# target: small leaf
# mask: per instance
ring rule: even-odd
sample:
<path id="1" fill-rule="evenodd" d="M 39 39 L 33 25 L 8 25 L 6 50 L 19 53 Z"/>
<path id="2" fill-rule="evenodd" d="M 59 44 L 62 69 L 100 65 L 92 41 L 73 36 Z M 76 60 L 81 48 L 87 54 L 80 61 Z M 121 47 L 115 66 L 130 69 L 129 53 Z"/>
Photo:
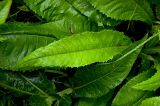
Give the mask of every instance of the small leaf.
<path id="1" fill-rule="evenodd" d="M 18 64 L 18 68 L 41 67 L 78 67 L 87 65 L 92 63 L 99 62 L 104 62 L 112 58 L 123 50 L 130 44 L 130 40 L 125 36 L 122 33 L 111 30 L 103 30 L 105 31 L 97 32 L 86 32 L 68 37 L 52 43 L 49 45 L 36 50 L 26 57 Z"/>
<path id="2" fill-rule="evenodd" d="M 145 22 L 151 24 L 152 22 L 153 17 L 153 13 L 147 1 L 145 0 L 100 0 L 102 1 L 96 0 L 88 0 L 92 5 L 103 13 L 107 16 L 115 19 L 122 20 L 137 20 Z"/>
<path id="3" fill-rule="evenodd" d="M 0 24 L 6 23 L 5 22 L 8 16 L 12 2 L 12 0 L 3 0 L 1 1 L 0 2 Z"/>
<path id="4" fill-rule="evenodd" d="M 132 86 L 142 81 L 147 79 L 151 76 L 152 76 L 154 72 L 152 71 L 154 70 L 151 70 L 144 72 L 138 75 L 132 79 L 127 82 L 120 90 L 116 96 L 113 101 L 112 106 L 139 106 L 139 105 L 142 101 L 143 100 L 148 97 L 152 96 L 153 92 L 146 91 L 136 90 L 138 89 L 133 89 Z"/>
<path id="5" fill-rule="evenodd" d="M 133 87 L 133 88 L 141 90 L 146 90 L 153 91 L 157 90 L 160 86 L 160 65 L 159 63 L 156 67 L 157 71 L 157 73 L 155 73 L 152 77 L 147 80 L 143 81 L 142 82 L 137 84 L 134 86 Z"/>
<path id="6" fill-rule="evenodd" d="M 149 98 L 145 100 L 144 100 L 140 106 L 159 106 L 160 104 L 160 97 L 151 97 L 153 98 Z"/>

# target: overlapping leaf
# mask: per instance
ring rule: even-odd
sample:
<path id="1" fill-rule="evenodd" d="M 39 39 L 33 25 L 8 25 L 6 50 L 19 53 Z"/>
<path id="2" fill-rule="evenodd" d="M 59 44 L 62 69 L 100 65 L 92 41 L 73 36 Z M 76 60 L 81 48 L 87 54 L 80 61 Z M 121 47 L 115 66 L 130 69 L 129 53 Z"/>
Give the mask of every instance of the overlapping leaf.
<path id="1" fill-rule="evenodd" d="M 75 32 L 70 32 L 70 29 L 71 27 L 66 25 L 63 20 L 60 21 L 53 22 L 42 24 L 34 24 L 26 23 L 28 24 L 20 23 L 12 23 L 0 25 L 0 64 L 0 68 L 8 69 L 12 69 L 13 70 L 15 64 L 25 56 L 36 49 L 40 47 L 45 46 L 52 42 L 56 40 L 73 34 L 74 33 L 82 32 L 78 29 L 75 28 L 77 27 L 72 26 L 72 29 L 74 29 Z"/>
<path id="2" fill-rule="evenodd" d="M 160 97 L 151 97 L 153 98 L 149 98 L 145 100 L 144 100 L 140 106 L 159 106 L 160 104 Z"/>
<path id="3" fill-rule="evenodd" d="M 48 22 L 60 20 L 64 20 L 64 21 L 68 26 L 72 26 L 72 25 L 76 27 L 76 29 L 82 30 L 80 29 L 87 29 L 85 30 L 91 29 L 97 26 L 95 25 L 86 18 L 88 17 L 86 17 L 77 11 L 70 3 L 65 0 L 24 0 L 24 1 L 29 8 L 44 19 Z M 71 29 L 71 33 L 72 31 L 73 30 L 74 33 L 74 29 L 72 29 Z"/>
<path id="4" fill-rule="evenodd" d="M 123 20 L 137 20 L 145 22 L 150 24 L 152 23 L 153 15 L 152 11 L 149 5 L 146 0 L 88 0 L 93 6 L 109 17 L 116 19 Z"/>
<path id="5" fill-rule="evenodd" d="M 88 67 L 86 67 L 78 69 L 78 70 L 75 75 L 71 80 L 71 81 L 73 84 L 73 89 L 75 90 L 75 94 L 76 96 L 85 97 L 99 97 L 107 93 L 112 89 L 119 85 L 126 77 L 130 71 L 133 64 L 136 58 L 140 51 L 138 49 L 136 52 L 132 53 L 131 54 L 127 56 L 122 59 L 120 59 L 114 62 L 101 64 L 96 65 Z M 121 54 L 128 52 L 129 49 L 130 51 L 132 47 L 133 49 L 133 45 L 130 47 Z"/>
<path id="6" fill-rule="evenodd" d="M 146 91 L 136 90 L 138 89 L 133 89 L 132 86 L 142 81 L 147 79 L 151 76 L 152 76 L 154 72 L 152 71 L 154 70 L 151 70 L 144 72 L 138 75 L 129 81 L 122 87 L 114 99 L 113 104 L 112 102 L 112 106 L 139 106 L 140 103 L 141 105 L 142 100 L 143 100 L 147 97 L 148 97 L 152 96 L 153 92 Z"/>
<path id="7" fill-rule="evenodd" d="M 106 25 L 113 26 L 118 24 L 120 23 L 116 20 L 109 18 L 111 17 L 106 17 L 105 15 L 101 13 L 97 10 L 86 0 L 66 0 L 71 4 L 72 4 L 73 7 L 77 9 L 77 10 L 81 12 L 81 14 L 82 14 L 89 18 L 89 20 L 93 21 L 97 23 L 102 26 L 102 25 Z"/>
<path id="8" fill-rule="evenodd" d="M 22 59 L 22 58 L 36 49 L 40 47 L 45 46 L 54 41 L 55 41 L 55 38 L 51 37 L 41 36 L 37 35 L 23 34 L 11 34 L 13 33 L 6 35 L 2 35 L 3 38 L 4 36 L 6 40 L 2 42 L 0 42 L 0 68 L 5 69 L 9 69 L 13 70 L 15 69 L 14 67 L 18 61 Z"/>
<path id="9" fill-rule="evenodd" d="M 53 22 L 41 24 L 22 23 L 8 23 L 0 25 L 0 34 L 3 35 L 9 35 L 16 34 L 21 35 L 25 34 L 32 35 L 47 36 L 57 38 L 55 39 L 59 39 L 73 34 L 74 33 L 82 32 L 78 29 L 74 29 L 76 28 L 73 26 L 72 27 L 65 24 L 63 20 L 59 21 Z M 72 29 L 76 32 L 70 32 L 70 31 Z"/>
<path id="10" fill-rule="evenodd" d="M 0 2 L 0 24 L 6 23 L 5 22 L 8 16 L 12 2 L 12 0 L 3 0 L 1 1 Z"/>
<path id="11" fill-rule="evenodd" d="M 146 90 L 153 91 L 157 90 L 160 86 L 160 81 L 159 83 L 160 79 L 160 64 L 158 64 L 156 70 L 157 68 L 157 73 L 154 74 L 156 75 L 154 75 L 150 78 L 146 80 L 141 82 L 141 83 L 136 84 L 133 88 L 135 88 L 141 90 Z"/>
<path id="12" fill-rule="evenodd" d="M 121 33 L 116 31 L 110 30 L 103 30 L 105 31 L 97 32 L 86 32 L 68 37 L 52 43 L 49 45 L 45 47 L 43 47 L 35 51 L 26 57 L 18 64 L 18 68 L 37 67 L 76 67 L 83 66 L 96 62 L 104 62 L 112 58 L 123 50 L 130 44 L 130 40 L 125 36 Z"/>

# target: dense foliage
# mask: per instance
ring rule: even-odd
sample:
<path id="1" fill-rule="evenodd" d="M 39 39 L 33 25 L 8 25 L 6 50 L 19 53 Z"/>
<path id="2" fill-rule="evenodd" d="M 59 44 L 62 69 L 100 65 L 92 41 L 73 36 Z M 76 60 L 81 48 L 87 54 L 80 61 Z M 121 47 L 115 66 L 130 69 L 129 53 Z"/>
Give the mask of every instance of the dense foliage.
<path id="1" fill-rule="evenodd" d="M 0 106 L 160 106 L 160 34 L 160 0 L 22 0 L 0 0 Z"/>

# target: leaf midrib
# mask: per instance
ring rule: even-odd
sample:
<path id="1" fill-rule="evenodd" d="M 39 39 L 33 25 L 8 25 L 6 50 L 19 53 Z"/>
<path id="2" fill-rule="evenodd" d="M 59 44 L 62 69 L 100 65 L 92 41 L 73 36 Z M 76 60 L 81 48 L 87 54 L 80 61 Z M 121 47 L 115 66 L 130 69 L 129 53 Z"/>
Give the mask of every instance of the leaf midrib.
<path id="1" fill-rule="evenodd" d="M 28 61 L 32 61 L 37 59 L 42 58 L 50 57 L 59 55 L 72 54 L 80 52 L 94 51 L 98 50 L 112 48 L 126 48 L 128 46 L 121 46 L 113 47 L 115 46 L 111 47 L 106 47 L 93 49 L 80 50 L 76 51 L 72 51 L 63 53 L 59 53 L 51 55 L 43 56 L 31 59 L 28 60 L 23 62 L 22 64 L 24 64 L 28 62 Z"/>

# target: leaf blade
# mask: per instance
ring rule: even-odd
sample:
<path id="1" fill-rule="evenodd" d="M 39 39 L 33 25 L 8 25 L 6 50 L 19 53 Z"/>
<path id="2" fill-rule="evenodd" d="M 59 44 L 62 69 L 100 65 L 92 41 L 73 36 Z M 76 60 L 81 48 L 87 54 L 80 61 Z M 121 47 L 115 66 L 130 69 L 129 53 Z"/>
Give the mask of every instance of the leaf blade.
<path id="1" fill-rule="evenodd" d="M 1 15 L 0 20 L 0 24 L 6 23 L 5 22 L 8 16 L 12 2 L 12 0 L 4 0 L 0 2 L 0 17 Z"/>
<path id="2" fill-rule="evenodd" d="M 159 84 L 160 77 L 159 79 L 160 73 L 160 65 L 159 63 L 156 67 L 157 71 L 157 73 L 156 73 L 150 78 L 137 84 L 134 86 L 133 87 L 133 88 L 141 90 L 155 91 L 156 90 L 160 87 L 160 82 Z"/>
<path id="3" fill-rule="evenodd" d="M 152 96 L 152 94 L 153 92 L 146 91 L 142 91 L 135 89 L 132 88 L 132 86 L 144 80 L 149 78 L 152 74 L 153 76 L 153 72 L 154 71 L 150 70 L 139 74 L 135 77 L 126 83 L 120 90 L 114 99 L 112 103 L 112 106 L 125 106 L 123 105 L 128 106 L 138 106 L 138 103 L 139 105 L 142 101 L 143 100 L 148 97 Z M 123 98 L 124 96 L 125 98 L 125 99 Z"/>
<path id="4" fill-rule="evenodd" d="M 113 58 L 113 56 L 117 54 L 121 51 L 126 48 L 126 45 L 130 44 L 130 40 L 122 34 L 122 33 L 110 30 L 103 30 L 105 31 L 97 32 L 86 32 L 79 34 L 66 38 L 63 39 L 49 45 L 43 48 L 41 48 L 32 53 L 22 60 L 18 65 L 18 67 L 37 67 L 41 66 L 42 67 L 57 67 L 55 66 L 62 67 L 77 67 L 82 66 L 96 62 L 103 62 Z M 117 37 L 117 39 L 113 39 L 116 37 Z M 75 61 L 70 61 L 73 60 Z M 46 63 L 47 61 L 47 65 Z"/>
<path id="5" fill-rule="evenodd" d="M 149 98 L 145 100 L 144 100 L 140 106 L 159 106 L 160 102 L 160 97 L 151 97 L 153 98 Z"/>
<path id="6" fill-rule="evenodd" d="M 94 0 L 88 0 L 92 5 L 103 13 L 107 15 L 107 16 L 115 19 L 124 20 L 139 20 L 150 24 L 152 23 L 153 15 L 149 5 L 147 2 L 148 1 L 129 0 L 125 0 L 125 2 L 121 0 L 100 0 L 102 1 Z"/>
<path id="7" fill-rule="evenodd" d="M 132 66 L 134 62 L 140 51 L 141 50 L 137 50 L 137 51 L 132 53 L 124 58 L 114 62 L 104 64 L 100 64 L 93 66 L 88 67 L 79 69 L 76 73 L 74 77 L 71 80 L 73 87 L 73 88 L 75 91 L 75 95 L 79 97 L 98 97 L 103 95 L 107 93 L 112 89 L 119 85 L 125 78 L 128 74 L 131 69 Z M 127 51 L 131 49 L 130 46 Z M 128 63 L 127 65 L 126 63 L 126 58 Z M 131 48 L 133 46 L 132 44 Z M 124 53 L 126 52 L 125 50 Z"/>

